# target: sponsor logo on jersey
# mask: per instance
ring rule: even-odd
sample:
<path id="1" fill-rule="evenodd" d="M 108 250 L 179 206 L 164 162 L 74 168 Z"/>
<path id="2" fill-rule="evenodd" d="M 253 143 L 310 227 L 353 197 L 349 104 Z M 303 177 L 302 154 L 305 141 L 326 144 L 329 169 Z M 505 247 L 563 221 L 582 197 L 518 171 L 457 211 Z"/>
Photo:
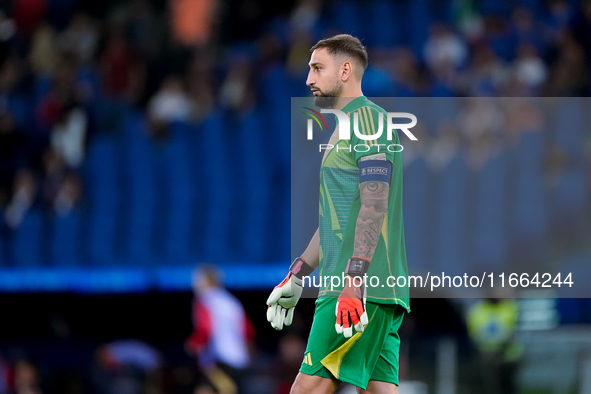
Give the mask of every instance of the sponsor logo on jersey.
<path id="1" fill-rule="evenodd" d="M 387 160 L 386 155 L 383 153 L 379 154 L 377 154 L 365 156 L 360 159 L 360 161 L 377 160 Z"/>

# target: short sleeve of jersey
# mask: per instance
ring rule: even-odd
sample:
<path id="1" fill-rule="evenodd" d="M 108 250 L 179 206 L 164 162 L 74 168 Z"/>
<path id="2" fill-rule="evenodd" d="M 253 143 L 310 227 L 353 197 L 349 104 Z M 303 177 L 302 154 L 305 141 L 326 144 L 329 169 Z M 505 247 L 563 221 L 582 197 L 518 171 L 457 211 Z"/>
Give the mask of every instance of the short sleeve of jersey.
<path id="1" fill-rule="evenodd" d="M 400 147 L 396 146 L 399 142 L 396 130 L 392 134 L 392 139 L 388 140 L 386 113 L 381 109 L 371 106 L 363 106 L 349 113 L 351 128 L 351 141 L 353 148 L 351 151 L 354 161 L 358 164 L 360 160 L 364 157 L 380 154 L 380 157 L 383 161 L 384 154 L 387 161 L 394 162 L 394 154 Z M 376 139 L 363 139 L 374 136 L 379 135 Z M 355 118 L 357 118 L 357 125 L 355 125 Z M 382 126 L 380 129 L 380 117 Z M 357 132 L 355 130 L 356 126 Z"/>

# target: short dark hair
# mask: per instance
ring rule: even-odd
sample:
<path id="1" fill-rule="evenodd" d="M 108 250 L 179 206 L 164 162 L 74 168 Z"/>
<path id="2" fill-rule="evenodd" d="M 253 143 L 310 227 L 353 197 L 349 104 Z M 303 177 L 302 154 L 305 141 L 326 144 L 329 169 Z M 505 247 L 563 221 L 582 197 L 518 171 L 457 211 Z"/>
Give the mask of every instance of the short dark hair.
<path id="1" fill-rule="evenodd" d="M 348 34 L 340 34 L 329 38 L 323 39 L 317 42 L 310 50 L 310 53 L 317 49 L 326 48 L 331 55 L 346 55 L 351 57 L 358 62 L 362 68 L 361 73 L 367 68 L 368 62 L 368 55 L 365 47 L 358 38 Z"/>

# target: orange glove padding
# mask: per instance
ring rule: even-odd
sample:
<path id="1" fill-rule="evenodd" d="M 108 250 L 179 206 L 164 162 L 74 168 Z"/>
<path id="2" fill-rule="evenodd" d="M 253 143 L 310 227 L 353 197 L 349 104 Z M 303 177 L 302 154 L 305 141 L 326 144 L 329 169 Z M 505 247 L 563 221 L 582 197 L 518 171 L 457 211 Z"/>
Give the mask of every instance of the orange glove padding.
<path id="1" fill-rule="evenodd" d="M 368 323 L 368 319 L 365 306 L 366 306 L 365 286 L 362 282 L 361 286 L 354 286 L 359 283 L 359 279 L 355 280 L 349 276 L 346 284 L 338 299 L 336 307 L 336 320 L 335 329 L 338 334 L 343 333 L 346 338 L 352 337 L 352 328 L 355 327 L 356 332 L 363 332 L 365 327 Z"/>

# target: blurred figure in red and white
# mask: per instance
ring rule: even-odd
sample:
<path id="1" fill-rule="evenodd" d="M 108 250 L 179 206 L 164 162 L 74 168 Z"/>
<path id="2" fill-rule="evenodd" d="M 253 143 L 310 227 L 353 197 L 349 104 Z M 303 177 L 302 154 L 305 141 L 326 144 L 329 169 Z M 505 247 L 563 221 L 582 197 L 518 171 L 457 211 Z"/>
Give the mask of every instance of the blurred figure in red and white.
<path id="1" fill-rule="evenodd" d="M 214 387 L 222 394 L 228 394 L 242 392 L 241 383 L 244 369 L 250 364 L 249 345 L 254 339 L 255 334 L 253 325 L 246 314 L 242 305 L 238 299 L 223 287 L 220 272 L 214 265 L 199 266 L 193 273 L 193 288 L 195 295 L 192 312 L 193 320 L 193 332 L 184 345 L 190 354 L 197 354 L 199 366 Z"/>

